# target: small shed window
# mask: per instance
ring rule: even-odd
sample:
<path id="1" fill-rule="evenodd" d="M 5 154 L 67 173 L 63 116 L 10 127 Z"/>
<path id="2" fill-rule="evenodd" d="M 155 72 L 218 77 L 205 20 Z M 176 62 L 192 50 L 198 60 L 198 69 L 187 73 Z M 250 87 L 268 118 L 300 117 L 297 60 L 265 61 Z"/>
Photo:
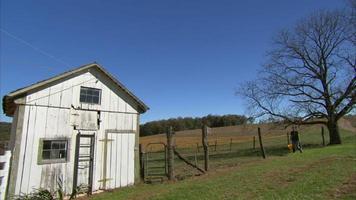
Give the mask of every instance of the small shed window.
<path id="1" fill-rule="evenodd" d="M 101 95 L 101 91 L 100 89 L 84 87 L 81 87 L 80 94 L 80 102 L 82 103 L 99 104 L 100 104 Z"/>
<path id="2" fill-rule="evenodd" d="M 67 149 L 68 143 L 67 145 L 67 140 L 43 140 L 43 144 L 42 157 L 43 160 L 57 160 L 61 161 L 61 160 L 65 161 L 67 158 Z"/>

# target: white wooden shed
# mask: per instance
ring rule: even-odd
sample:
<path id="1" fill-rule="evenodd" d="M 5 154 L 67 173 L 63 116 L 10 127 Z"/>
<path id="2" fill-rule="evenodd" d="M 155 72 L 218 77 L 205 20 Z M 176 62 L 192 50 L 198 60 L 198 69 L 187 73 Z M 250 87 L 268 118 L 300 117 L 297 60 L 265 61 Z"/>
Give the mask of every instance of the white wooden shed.
<path id="1" fill-rule="evenodd" d="M 10 174 L 7 190 L 7 196 L 31 193 L 35 189 L 42 188 L 54 191 L 61 187 L 66 195 L 76 192 L 81 188 L 86 188 L 89 194 L 94 191 L 112 189 L 132 185 L 139 177 L 139 160 L 138 156 L 139 132 L 139 115 L 150 109 L 121 83 L 98 64 L 92 63 L 77 68 L 54 77 L 14 91 L 3 97 L 3 109 L 7 116 L 13 117 L 10 146 L 12 151 Z"/>

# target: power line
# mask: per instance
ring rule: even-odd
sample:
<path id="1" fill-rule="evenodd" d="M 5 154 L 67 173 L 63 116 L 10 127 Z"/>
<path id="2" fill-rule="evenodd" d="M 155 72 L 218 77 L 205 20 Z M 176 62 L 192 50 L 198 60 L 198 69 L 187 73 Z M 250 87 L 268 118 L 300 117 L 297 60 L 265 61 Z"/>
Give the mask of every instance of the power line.
<path id="1" fill-rule="evenodd" d="M 36 51 L 56 61 L 67 66 L 71 66 L 71 65 L 62 60 L 47 52 L 37 47 L 36 47 L 23 39 L 7 31 L 0 27 L 0 31 L 12 38 L 19 42 L 20 42 L 30 47 Z"/>

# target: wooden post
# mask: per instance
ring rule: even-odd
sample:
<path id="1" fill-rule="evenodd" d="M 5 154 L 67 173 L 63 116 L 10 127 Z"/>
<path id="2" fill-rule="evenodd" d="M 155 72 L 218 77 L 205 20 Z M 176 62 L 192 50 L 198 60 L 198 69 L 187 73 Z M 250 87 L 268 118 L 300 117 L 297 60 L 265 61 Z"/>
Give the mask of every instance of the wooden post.
<path id="1" fill-rule="evenodd" d="M 197 152 L 201 151 L 199 149 L 199 145 L 200 144 L 196 143 L 197 151 Z"/>
<path id="2" fill-rule="evenodd" d="M 256 149 L 256 138 L 257 137 L 253 136 L 253 149 Z"/>
<path id="3" fill-rule="evenodd" d="M 233 139 L 231 138 L 230 138 L 230 153 L 232 150 Z"/>
<path id="4" fill-rule="evenodd" d="M 195 165 L 198 166 L 197 157 L 197 150 L 195 153 Z"/>
<path id="5" fill-rule="evenodd" d="M 143 151 L 142 144 L 139 144 L 139 153 L 140 169 L 140 176 L 143 181 L 145 177 L 144 176 L 144 153 Z"/>
<path id="6" fill-rule="evenodd" d="M 265 150 L 263 146 L 262 140 L 260 127 L 258 127 L 258 134 L 260 146 L 261 150 L 262 156 L 265 160 L 266 157 Z"/>
<path id="7" fill-rule="evenodd" d="M 217 140 L 215 140 L 215 146 L 214 150 L 216 153 L 217 149 Z"/>
<path id="8" fill-rule="evenodd" d="M 202 129 L 202 141 L 204 152 L 204 167 L 205 171 L 208 171 L 209 167 L 209 156 L 208 139 L 208 133 L 209 129 L 208 126 L 204 125 Z"/>
<path id="9" fill-rule="evenodd" d="M 167 140 L 168 160 L 168 179 L 170 180 L 174 180 L 174 147 L 173 134 L 174 134 L 172 126 L 171 128 L 170 126 L 167 132 Z"/>
<path id="10" fill-rule="evenodd" d="M 322 143 L 323 146 L 325 146 L 325 141 L 324 132 L 324 128 L 322 125 L 321 129 Z"/>
<path id="11" fill-rule="evenodd" d="M 290 139 L 289 132 L 287 132 L 287 145 L 291 144 L 290 143 Z"/>

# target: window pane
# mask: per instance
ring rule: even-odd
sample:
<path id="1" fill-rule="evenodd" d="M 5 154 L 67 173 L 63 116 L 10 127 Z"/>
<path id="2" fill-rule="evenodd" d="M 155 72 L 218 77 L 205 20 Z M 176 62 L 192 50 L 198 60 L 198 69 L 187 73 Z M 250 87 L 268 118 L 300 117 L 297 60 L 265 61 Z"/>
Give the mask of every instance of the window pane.
<path id="1" fill-rule="evenodd" d="M 80 95 L 86 95 L 86 89 L 85 88 L 81 88 L 80 93 Z"/>
<path id="2" fill-rule="evenodd" d="M 93 97 L 93 103 L 99 104 L 99 97 Z"/>
<path id="3" fill-rule="evenodd" d="M 52 149 L 59 149 L 60 148 L 60 144 L 57 142 L 53 142 L 52 145 Z"/>
<path id="4" fill-rule="evenodd" d="M 42 159 L 50 159 L 50 151 L 45 151 L 45 149 L 42 153 Z"/>
<path id="5" fill-rule="evenodd" d="M 47 150 L 51 149 L 51 141 L 43 141 L 43 149 L 47 149 Z"/>
<path id="6" fill-rule="evenodd" d="M 59 153 L 59 158 L 66 158 L 66 150 L 60 150 Z"/>
<path id="7" fill-rule="evenodd" d="M 99 97 L 99 90 L 95 90 L 94 92 L 93 90 L 93 95 L 97 97 Z"/>
<path id="8" fill-rule="evenodd" d="M 81 94 L 80 97 L 80 102 L 85 102 L 86 96 Z"/>
<path id="9" fill-rule="evenodd" d="M 60 149 L 66 149 L 66 142 L 62 142 L 60 145 Z"/>
<path id="10" fill-rule="evenodd" d="M 86 96 L 85 103 L 93 103 L 91 102 L 92 100 L 91 96 Z"/>
<path id="11" fill-rule="evenodd" d="M 52 150 L 51 153 L 50 157 L 51 155 L 51 159 L 58 159 L 59 157 L 59 150 Z"/>
<path id="12" fill-rule="evenodd" d="M 88 89 L 87 91 L 87 95 L 92 95 L 93 94 L 93 90 L 92 89 Z"/>

